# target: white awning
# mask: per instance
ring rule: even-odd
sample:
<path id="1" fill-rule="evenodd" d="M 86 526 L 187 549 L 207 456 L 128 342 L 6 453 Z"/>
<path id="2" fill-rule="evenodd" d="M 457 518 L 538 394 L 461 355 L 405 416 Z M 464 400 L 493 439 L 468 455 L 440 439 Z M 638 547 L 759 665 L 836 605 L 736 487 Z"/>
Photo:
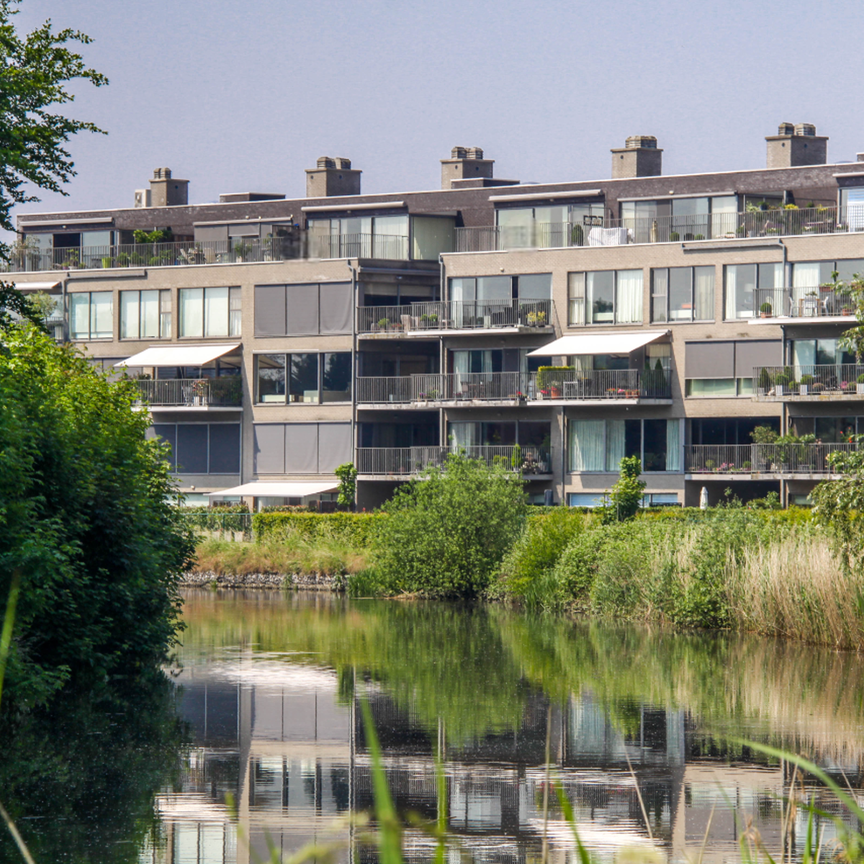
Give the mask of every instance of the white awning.
<path id="1" fill-rule="evenodd" d="M 14 286 L 16 290 L 23 291 L 33 290 L 36 291 L 48 291 L 52 290 L 60 285 L 59 279 L 54 281 L 15 282 Z"/>
<path id="2" fill-rule="evenodd" d="M 305 497 L 336 490 L 339 484 L 332 482 L 310 483 L 297 482 L 293 483 L 280 483 L 252 482 L 236 487 L 207 494 L 211 498 L 234 497 L 242 496 L 250 497 L 272 497 L 276 498 L 289 497 Z"/>
<path id="3" fill-rule="evenodd" d="M 643 346 L 668 335 L 669 331 L 637 331 L 625 333 L 607 333 L 564 336 L 542 347 L 529 352 L 528 356 L 569 356 L 607 354 L 619 355 L 628 354 Z"/>
<path id="4" fill-rule="evenodd" d="M 192 345 L 157 347 L 151 347 L 133 356 L 114 364 L 115 367 L 196 367 L 201 366 L 238 348 L 240 343 L 230 344 Z"/>

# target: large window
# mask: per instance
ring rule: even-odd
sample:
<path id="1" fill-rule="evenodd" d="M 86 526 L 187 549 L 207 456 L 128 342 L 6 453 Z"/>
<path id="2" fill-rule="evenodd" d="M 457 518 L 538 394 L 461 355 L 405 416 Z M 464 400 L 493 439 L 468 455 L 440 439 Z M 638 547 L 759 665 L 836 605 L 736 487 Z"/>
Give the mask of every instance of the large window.
<path id="1" fill-rule="evenodd" d="M 725 313 L 726 320 L 758 317 L 763 304 L 768 304 L 776 315 L 783 307 L 783 291 L 784 275 L 782 262 L 761 264 L 727 265 L 725 269 L 726 290 Z"/>
<path id="2" fill-rule="evenodd" d="M 215 287 L 213 288 L 197 288 L 179 289 L 179 337 L 210 337 L 241 336 L 241 289 L 237 287 Z"/>
<path id="3" fill-rule="evenodd" d="M 798 317 L 815 317 L 825 314 L 842 314 L 844 308 L 852 305 L 847 297 L 839 296 L 832 290 L 836 273 L 836 280 L 849 283 L 855 275 L 864 275 L 864 259 L 844 259 L 823 261 L 797 262 L 792 265 L 792 314 Z"/>
<path id="4" fill-rule="evenodd" d="M 312 253 L 322 257 L 358 257 L 403 260 L 408 259 L 408 242 L 409 230 L 407 213 L 398 215 L 340 217 L 308 220 Z"/>
<path id="5" fill-rule="evenodd" d="M 353 437 L 351 423 L 278 423 L 274 424 L 254 424 L 253 434 L 254 472 L 259 475 L 330 474 L 340 465 L 353 460 Z"/>
<path id="6" fill-rule="evenodd" d="M 838 339 L 807 339 L 801 340 L 797 339 L 792 342 L 792 354 L 794 367 L 855 365 L 856 361 L 854 353 L 846 351 L 838 347 Z"/>
<path id="7" fill-rule="evenodd" d="M 311 283 L 267 285 L 256 285 L 254 290 L 255 320 L 255 335 L 259 337 L 293 335 L 331 335 L 352 333 L 353 307 L 354 301 L 351 283 Z"/>
<path id="8" fill-rule="evenodd" d="M 578 419 L 569 421 L 569 469 L 571 473 L 586 472 L 618 472 L 622 458 L 636 455 L 641 459 L 644 471 L 663 472 L 680 472 L 681 424 L 678 419 L 646 419 L 642 420 L 606 419 Z"/>
<path id="9" fill-rule="evenodd" d="M 641 323 L 643 316 L 643 270 L 571 272 L 568 277 L 568 317 L 570 326 L 588 324 L 618 324 Z"/>
<path id="10" fill-rule="evenodd" d="M 70 321 L 70 336 L 72 340 L 95 339 L 113 339 L 113 292 L 77 292 L 69 295 Z"/>
<path id="11" fill-rule="evenodd" d="M 256 356 L 257 378 L 257 402 L 262 403 L 315 403 L 348 402 L 351 398 L 351 352 L 318 353 L 304 352 L 287 354 L 261 354 Z"/>
<path id="12" fill-rule="evenodd" d="M 621 203 L 622 226 L 631 232 L 633 243 L 692 241 L 736 235 L 737 223 L 737 196 L 727 196 L 695 197 L 672 199 L 630 201 Z"/>
<path id="13" fill-rule="evenodd" d="M 240 424 L 229 423 L 193 424 L 184 424 L 154 424 L 150 432 L 150 436 L 158 436 L 170 445 L 169 461 L 172 471 L 181 474 L 240 474 Z"/>
<path id="14" fill-rule="evenodd" d="M 715 268 L 711 266 L 696 267 L 666 268 L 652 270 L 652 305 L 651 318 L 653 322 L 702 321 L 714 319 L 714 282 Z"/>
<path id="15" fill-rule="evenodd" d="M 602 202 L 581 204 L 497 209 L 496 216 L 500 238 L 500 248 L 507 249 L 539 247 L 546 248 L 584 245 L 591 225 L 603 225 L 604 206 Z"/>
<path id="16" fill-rule="evenodd" d="M 172 298 L 170 290 L 146 290 L 142 291 L 120 291 L 120 339 L 155 339 L 171 337 Z"/>

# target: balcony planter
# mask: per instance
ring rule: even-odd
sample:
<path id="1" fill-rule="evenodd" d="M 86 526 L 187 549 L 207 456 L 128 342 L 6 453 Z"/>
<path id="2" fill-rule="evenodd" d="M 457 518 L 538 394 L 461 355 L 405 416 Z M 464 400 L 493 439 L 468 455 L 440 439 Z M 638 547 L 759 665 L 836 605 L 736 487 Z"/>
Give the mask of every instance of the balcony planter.
<path id="1" fill-rule="evenodd" d="M 859 380 L 856 384 L 856 389 L 857 395 L 864 395 L 864 382 L 860 381 Z"/>
<path id="2" fill-rule="evenodd" d="M 760 307 L 760 318 L 766 318 L 773 317 L 773 308 L 770 302 L 763 302 Z"/>
<path id="3" fill-rule="evenodd" d="M 776 383 L 775 386 L 775 395 L 781 398 L 784 394 L 784 384 Z"/>
<path id="4" fill-rule="evenodd" d="M 799 384 L 799 396 L 808 396 L 808 384 Z"/>
<path id="5" fill-rule="evenodd" d="M 550 389 L 550 395 L 552 399 L 562 399 L 562 391 L 560 387 L 556 385 L 552 385 Z"/>

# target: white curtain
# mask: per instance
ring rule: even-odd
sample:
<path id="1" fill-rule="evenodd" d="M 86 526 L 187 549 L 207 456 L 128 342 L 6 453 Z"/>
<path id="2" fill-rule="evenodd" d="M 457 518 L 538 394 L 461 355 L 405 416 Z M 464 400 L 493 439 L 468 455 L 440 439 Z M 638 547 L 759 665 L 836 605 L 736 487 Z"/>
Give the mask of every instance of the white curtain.
<path id="1" fill-rule="evenodd" d="M 113 338 L 113 292 L 99 292 L 90 294 L 91 300 L 90 308 L 91 314 L 90 338 Z"/>
<path id="2" fill-rule="evenodd" d="M 617 272 L 616 310 L 616 323 L 641 323 L 643 315 L 643 270 L 622 270 Z"/>
<path id="3" fill-rule="evenodd" d="M 159 292 L 156 290 L 149 290 L 140 292 L 140 322 L 141 328 L 140 332 L 141 338 L 159 338 Z"/>
<path id="4" fill-rule="evenodd" d="M 86 339 L 90 337 L 89 328 L 89 293 L 77 293 L 70 295 L 70 335 L 72 339 Z"/>
<path id="5" fill-rule="evenodd" d="M 806 295 L 815 292 L 817 296 L 813 302 L 814 310 L 809 314 L 816 315 L 815 306 L 818 301 L 818 294 L 820 278 L 820 262 L 815 262 L 794 263 L 792 270 L 792 280 L 793 292 L 792 303 L 796 310 L 803 307 L 803 301 Z"/>
<path id="6" fill-rule="evenodd" d="M 140 338 L 139 303 L 139 291 L 124 291 L 120 293 L 121 307 L 121 320 L 120 324 L 121 330 L 120 334 L 121 338 L 128 338 L 135 339 Z"/>
<path id="7" fill-rule="evenodd" d="M 681 421 L 678 419 L 671 419 L 666 421 L 666 471 L 673 472 L 677 472 L 681 470 L 680 453 L 680 425 Z"/>
<path id="8" fill-rule="evenodd" d="M 605 422 L 601 420 L 570 420 L 569 425 L 569 466 L 571 472 L 586 472 L 593 471 L 598 472 L 604 470 L 604 442 Z"/>
<path id="9" fill-rule="evenodd" d="M 694 273 L 695 320 L 714 320 L 714 267 L 695 267 Z"/>
<path id="10" fill-rule="evenodd" d="M 732 265 L 725 268 L 725 289 L 726 293 L 725 300 L 725 320 L 734 320 L 737 316 L 737 270 L 736 266 Z"/>
<path id="11" fill-rule="evenodd" d="M 619 471 L 621 460 L 626 456 L 625 443 L 625 420 L 608 420 L 606 423 L 606 471 L 613 472 Z"/>
<path id="12" fill-rule="evenodd" d="M 479 440 L 479 424 L 467 422 L 455 422 L 450 424 L 449 428 L 451 443 L 450 450 L 457 452 L 462 448 L 468 448 L 472 446 L 476 446 Z"/>
<path id="13" fill-rule="evenodd" d="M 180 289 L 179 294 L 179 336 L 184 337 L 203 337 L 203 289 L 199 288 L 191 289 Z"/>
<path id="14" fill-rule="evenodd" d="M 229 287 L 219 287 L 206 289 L 204 297 L 204 326 L 204 336 L 229 336 Z"/>

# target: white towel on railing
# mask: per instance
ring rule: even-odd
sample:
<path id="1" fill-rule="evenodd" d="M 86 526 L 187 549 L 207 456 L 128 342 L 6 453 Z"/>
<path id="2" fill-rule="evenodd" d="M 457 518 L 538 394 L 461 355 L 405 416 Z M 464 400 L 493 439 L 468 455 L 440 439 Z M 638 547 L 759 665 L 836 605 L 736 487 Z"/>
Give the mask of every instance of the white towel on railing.
<path id="1" fill-rule="evenodd" d="M 611 246 L 624 245 L 628 243 L 628 230 L 625 228 L 612 228 L 592 227 L 588 233 L 588 246 Z"/>

